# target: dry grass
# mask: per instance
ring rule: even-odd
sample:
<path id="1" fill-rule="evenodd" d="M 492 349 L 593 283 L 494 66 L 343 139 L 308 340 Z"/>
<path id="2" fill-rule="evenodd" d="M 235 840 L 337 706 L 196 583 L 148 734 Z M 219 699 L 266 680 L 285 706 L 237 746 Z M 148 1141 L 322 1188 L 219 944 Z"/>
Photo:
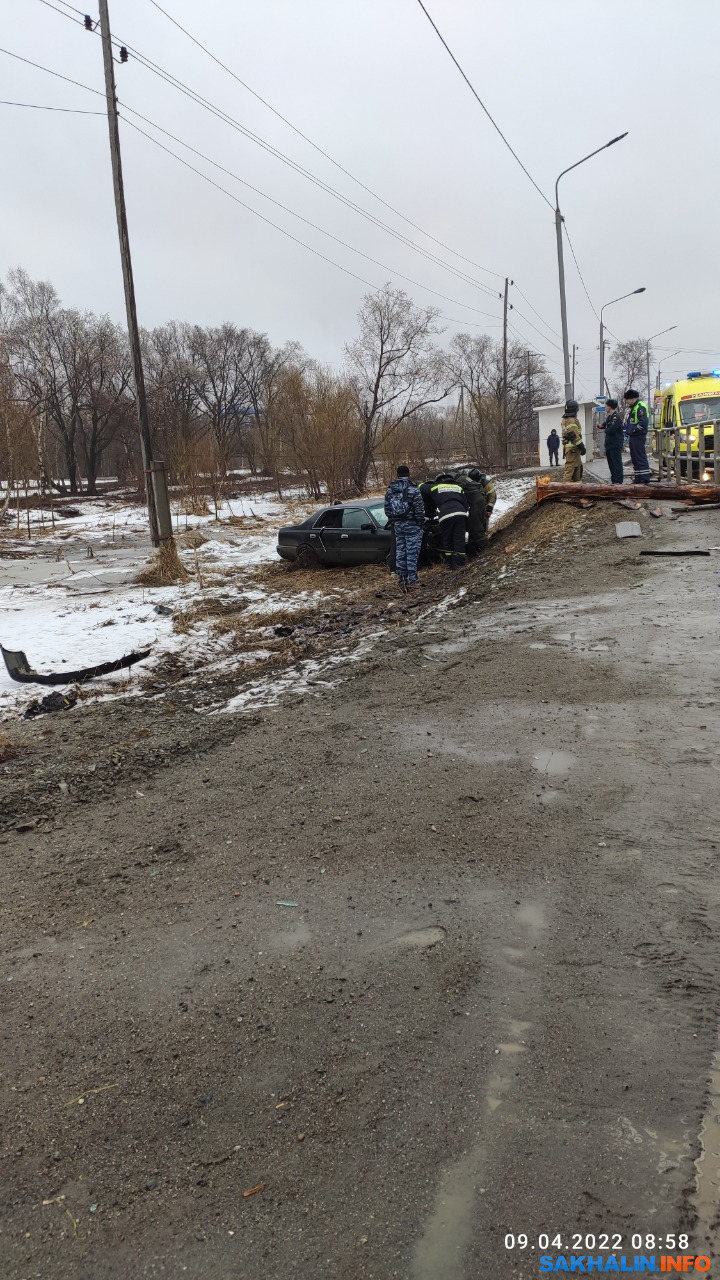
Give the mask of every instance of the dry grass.
<path id="1" fill-rule="evenodd" d="M 198 529 L 190 529 L 175 535 L 175 541 L 182 549 L 197 549 L 210 540 Z"/>
<path id="2" fill-rule="evenodd" d="M 138 573 L 135 579 L 137 584 L 145 586 L 163 586 L 189 580 L 190 576 L 180 558 L 175 540 L 170 539 L 162 544 L 143 570 Z"/>
<path id="3" fill-rule="evenodd" d="M 173 629 L 176 633 L 187 634 L 196 623 L 213 618 L 220 619 L 235 618 L 247 608 L 247 602 L 236 598 L 232 599 L 213 597 L 207 597 L 191 603 L 186 609 L 180 610 L 173 615 Z"/>
<path id="4" fill-rule="evenodd" d="M 0 733 L 0 763 L 4 763 L 17 757 L 24 748 L 26 744 L 11 738 L 7 733 Z"/>
<path id="5" fill-rule="evenodd" d="M 196 516 L 204 516 L 210 514 L 210 507 L 205 497 L 201 495 L 185 495 L 180 500 L 179 507 L 181 514 Z"/>

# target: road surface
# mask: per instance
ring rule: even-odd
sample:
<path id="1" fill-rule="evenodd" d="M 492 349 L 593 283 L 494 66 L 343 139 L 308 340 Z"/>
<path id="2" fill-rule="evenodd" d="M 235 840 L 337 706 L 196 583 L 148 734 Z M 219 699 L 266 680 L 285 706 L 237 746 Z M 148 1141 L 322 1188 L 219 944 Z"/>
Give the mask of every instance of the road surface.
<path id="1" fill-rule="evenodd" d="M 720 545 L 719 511 L 642 522 L 644 541 L 616 541 L 617 509 L 605 503 L 588 512 L 548 505 L 499 537 L 452 607 L 402 617 L 334 687 L 323 683 L 252 715 L 199 715 L 187 685 L 158 698 L 86 706 L 10 730 L 23 749 L 4 766 L 2 1028 L 2 1220 L 0 1271 L 7 1280 L 139 1280 L 146 1277 L 197 1280 L 467 1280 L 538 1276 L 541 1254 L 607 1254 L 720 1253 L 717 1241 L 720 1062 L 718 1048 L 718 678 L 716 556 L 683 560 L 639 557 L 641 547 Z M 685 1233 L 688 1248 L 647 1245 Z"/>

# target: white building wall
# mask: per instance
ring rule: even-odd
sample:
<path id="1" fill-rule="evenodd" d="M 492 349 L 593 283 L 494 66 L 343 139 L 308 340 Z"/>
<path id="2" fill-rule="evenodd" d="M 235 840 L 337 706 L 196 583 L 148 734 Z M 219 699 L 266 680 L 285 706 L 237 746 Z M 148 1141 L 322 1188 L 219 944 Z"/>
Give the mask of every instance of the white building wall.
<path id="1" fill-rule="evenodd" d="M 541 467 L 549 467 L 550 463 L 546 440 L 554 426 L 562 440 L 562 431 L 561 422 L 564 408 L 563 404 L 536 407 L 539 425 L 539 458 Z M 583 439 L 586 446 L 588 459 L 593 456 L 593 411 L 594 405 L 592 401 L 580 402 L 578 413 L 578 417 L 581 427 Z M 562 448 L 560 454 L 560 463 L 562 466 Z"/>

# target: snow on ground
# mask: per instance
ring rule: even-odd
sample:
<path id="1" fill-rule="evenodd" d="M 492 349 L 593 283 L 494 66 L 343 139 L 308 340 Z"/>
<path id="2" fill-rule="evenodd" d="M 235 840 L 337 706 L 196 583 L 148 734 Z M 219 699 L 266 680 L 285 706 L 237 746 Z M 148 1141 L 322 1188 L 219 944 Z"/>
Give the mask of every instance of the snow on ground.
<path id="1" fill-rule="evenodd" d="M 182 557 L 192 577 L 189 582 L 169 587 L 141 587 L 134 580 L 151 551 L 144 508 L 101 498 L 80 503 L 79 517 L 56 520 L 55 530 L 35 528 L 32 538 L 17 537 L 7 525 L 0 529 L 0 541 L 5 558 L 0 557 L 0 639 L 6 648 L 24 650 L 31 665 L 44 672 L 95 665 L 150 646 L 152 656 L 131 671 L 109 678 L 126 692 L 156 664 L 174 655 L 192 654 L 217 671 L 266 659 L 267 653 L 250 645 L 246 653 L 229 652 L 227 639 L 211 635 L 208 619 L 197 619 L 182 633 L 174 629 L 172 612 L 188 611 L 214 597 L 244 601 L 243 617 L 257 617 L 257 628 L 272 622 L 272 615 L 299 606 L 310 608 L 335 604 L 343 591 L 340 581 L 328 574 L 316 591 L 298 591 L 291 578 L 280 592 L 269 590 L 256 578 L 256 568 L 276 561 L 276 530 L 283 523 L 297 523 L 315 508 L 292 493 L 284 503 L 271 493 L 234 500 L 221 505 L 219 522 L 211 515 L 174 517 Z M 15 713 L 44 692 L 41 686 L 16 684 L 0 663 L 0 716 Z M 523 476 L 497 481 L 498 498 L 492 523 L 519 502 L 534 484 L 534 477 Z M 272 696 L 278 676 L 232 701 L 232 710 L 256 704 L 255 699 Z M 184 534 L 196 532 L 206 540 L 198 547 L 185 544 Z M 314 672 L 296 672 L 291 684 L 300 688 Z M 106 685 L 98 695 L 108 696 Z M 283 676 L 282 689 L 290 687 Z"/>
<path id="2" fill-rule="evenodd" d="M 500 479 L 496 481 L 497 498 L 490 524 L 491 529 L 498 520 L 521 501 L 535 486 L 535 475 L 525 475 L 523 476 Z"/>

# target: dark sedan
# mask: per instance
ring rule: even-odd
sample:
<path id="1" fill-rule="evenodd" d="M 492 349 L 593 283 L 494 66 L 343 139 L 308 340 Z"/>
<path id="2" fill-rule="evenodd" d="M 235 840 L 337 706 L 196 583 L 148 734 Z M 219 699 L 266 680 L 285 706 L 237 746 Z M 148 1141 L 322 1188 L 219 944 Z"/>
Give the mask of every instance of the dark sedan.
<path id="1" fill-rule="evenodd" d="M 343 566 L 386 562 L 391 546 L 391 534 L 388 528 L 382 499 L 336 503 L 307 518 L 302 524 L 284 527 L 279 530 L 277 550 L 281 557 L 307 567 L 314 565 Z"/>

